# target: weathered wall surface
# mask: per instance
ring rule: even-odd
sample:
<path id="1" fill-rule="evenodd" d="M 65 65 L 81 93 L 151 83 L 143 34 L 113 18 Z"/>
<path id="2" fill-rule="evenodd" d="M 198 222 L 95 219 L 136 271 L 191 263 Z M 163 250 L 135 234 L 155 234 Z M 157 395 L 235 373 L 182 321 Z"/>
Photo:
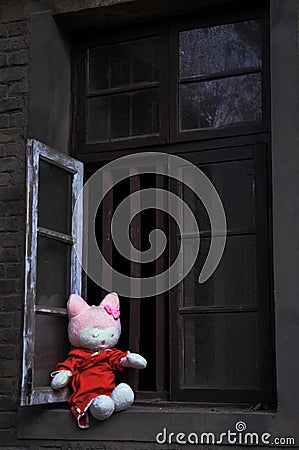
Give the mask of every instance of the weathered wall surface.
<path id="1" fill-rule="evenodd" d="M 16 442 L 16 413 L 19 395 L 19 381 L 21 358 L 20 338 L 21 334 L 21 315 L 23 296 L 24 241 L 25 187 L 25 140 L 27 136 L 28 108 L 28 100 L 29 28 L 27 19 L 20 19 L 21 15 L 11 15 L 8 21 L 2 21 L 0 28 L 0 175 L 0 356 L 0 446 L 7 448 Z"/>

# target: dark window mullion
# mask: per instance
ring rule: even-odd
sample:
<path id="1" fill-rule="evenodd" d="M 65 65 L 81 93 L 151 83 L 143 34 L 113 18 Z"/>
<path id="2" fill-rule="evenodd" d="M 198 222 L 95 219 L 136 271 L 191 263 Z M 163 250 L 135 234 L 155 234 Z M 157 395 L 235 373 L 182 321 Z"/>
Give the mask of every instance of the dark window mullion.
<path id="1" fill-rule="evenodd" d="M 111 122 L 112 124 L 111 117 L 111 97 L 109 97 L 108 100 L 108 140 L 111 140 L 112 129 Z"/>
<path id="2" fill-rule="evenodd" d="M 129 343 L 130 349 L 134 352 L 139 352 L 140 346 L 140 298 L 136 298 L 136 291 L 134 297 L 130 299 L 130 320 Z M 140 230 L 141 232 L 140 213 L 134 218 L 135 226 L 130 228 L 130 238 L 132 245 L 136 248 L 140 248 L 141 239 Z M 130 169 L 130 194 L 140 191 L 140 176 L 134 169 Z M 131 369 L 128 376 L 130 384 L 131 384 L 134 390 L 138 390 L 139 382 L 139 371 L 135 369 Z M 141 268 L 139 263 L 131 261 L 130 266 L 130 277 L 137 278 L 141 276 Z M 137 211 L 140 210 L 140 206 L 134 200 L 134 206 Z M 131 216 L 134 213 L 133 204 L 131 204 Z"/>
<path id="3" fill-rule="evenodd" d="M 270 48 L 269 41 L 270 31 L 269 18 L 264 15 L 262 18 L 262 52 L 263 68 L 261 81 L 262 93 L 262 111 L 263 123 L 266 128 L 270 128 L 271 124 L 271 99 L 269 93 L 269 86 L 271 85 L 270 78 Z"/>
<path id="4" fill-rule="evenodd" d="M 87 93 L 89 91 L 90 79 L 90 49 L 87 49 L 86 56 L 86 82 L 85 84 Z"/>
<path id="5" fill-rule="evenodd" d="M 203 239 L 207 239 L 212 237 L 211 231 L 200 231 L 199 233 L 193 232 L 195 233 L 183 233 L 179 235 L 178 234 L 178 239 L 182 240 L 180 241 L 191 239 L 197 239 L 201 238 Z M 235 236 L 255 235 L 257 230 L 249 228 L 251 229 L 238 230 L 240 229 L 229 229 L 225 235 L 226 237 Z M 217 232 L 217 229 L 213 234 L 214 237 L 220 237 L 224 236 L 223 232 Z"/>
<path id="6" fill-rule="evenodd" d="M 273 356 L 273 342 L 274 336 L 272 336 L 273 322 L 274 319 L 273 314 L 274 309 L 273 300 L 270 294 L 270 288 L 272 292 L 269 280 L 270 276 L 269 231 L 268 227 L 269 195 L 266 175 L 268 170 L 267 152 L 269 147 L 262 144 L 254 145 L 255 183 L 256 221 L 256 228 L 257 232 L 256 245 L 256 264 L 258 301 L 258 305 L 260 313 L 259 320 L 260 345 L 259 354 L 260 372 L 261 384 L 265 401 L 270 403 L 273 396 L 274 382 L 274 372 L 275 362 Z"/>
<path id="7" fill-rule="evenodd" d="M 155 82 L 134 83 L 127 85 L 120 86 L 107 89 L 104 89 L 93 91 L 86 93 L 86 98 L 91 98 L 99 96 L 118 94 L 121 94 L 127 92 L 135 91 L 139 91 L 152 88 L 159 87 L 160 83 L 159 81 L 153 81 Z"/>
<path id="8" fill-rule="evenodd" d="M 178 92 L 179 90 L 178 86 L 179 78 L 179 50 L 178 43 L 179 41 L 178 36 L 179 34 L 177 29 L 170 27 L 169 32 L 169 59 L 171 62 L 171 68 L 169 68 L 169 113 L 170 141 L 175 141 L 176 137 L 179 133 L 180 114 L 179 107 L 179 96 Z"/>
<path id="9" fill-rule="evenodd" d="M 160 83 L 158 91 L 159 93 L 159 135 L 161 139 L 161 142 L 170 142 L 170 133 L 171 119 L 170 121 L 171 107 L 170 100 L 171 96 L 170 75 L 170 63 L 171 59 L 169 43 L 169 32 L 168 27 L 160 32 L 160 55 L 159 53 L 160 61 Z"/>
<path id="10" fill-rule="evenodd" d="M 102 235 L 101 239 L 102 243 L 102 252 L 109 266 L 113 267 L 113 251 L 111 231 L 111 222 L 113 214 L 113 197 L 114 197 L 112 189 L 108 190 L 113 184 L 113 176 L 111 171 L 104 171 L 102 178 L 102 186 L 103 192 L 107 192 L 102 203 L 102 217 L 106 218 L 102 222 Z M 110 270 L 106 271 L 106 265 L 103 265 L 101 275 L 102 279 L 105 279 L 105 284 L 112 287 L 109 289 L 112 290 L 113 281 L 112 278 L 112 274 Z"/>
<path id="11" fill-rule="evenodd" d="M 254 313 L 259 312 L 257 308 L 250 305 L 238 306 L 233 305 L 225 306 L 220 306 L 216 305 L 214 306 L 207 306 L 185 307 L 181 307 L 178 309 L 178 313 L 183 316 L 183 315 L 194 314 L 207 314 L 213 313 L 211 314 L 234 313 Z"/>
<path id="12" fill-rule="evenodd" d="M 133 97 L 131 94 L 129 97 L 129 136 L 132 137 L 133 135 Z M 134 85 L 133 81 L 133 61 L 132 54 L 130 54 L 130 63 L 129 67 L 130 75 L 129 74 L 130 85 Z"/>
<path id="13" fill-rule="evenodd" d="M 67 309 L 65 308 L 53 307 L 49 307 L 41 305 L 36 305 L 35 308 L 35 313 L 47 315 L 60 316 L 66 317 L 68 316 Z"/>
<path id="14" fill-rule="evenodd" d="M 234 77 L 248 75 L 256 73 L 261 73 L 263 68 L 259 67 L 248 67 L 250 68 L 239 69 L 227 71 L 213 73 L 202 75 L 195 76 L 185 77 L 179 79 L 178 83 L 181 84 L 209 81 L 213 80 L 222 79 L 230 77 Z"/>
<path id="15" fill-rule="evenodd" d="M 74 243 L 73 237 L 67 234 L 48 229 L 44 227 L 39 227 L 39 225 L 37 231 L 38 235 L 51 239 L 57 240 L 63 242 L 67 244 L 73 245 Z"/>
<path id="16" fill-rule="evenodd" d="M 133 135 L 133 97 L 134 96 L 130 95 L 129 100 L 129 136 L 132 137 Z"/>
<path id="17" fill-rule="evenodd" d="M 165 388 L 165 335 L 166 337 L 165 329 L 166 325 L 165 320 L 165 305 L 166 293 L 158 294 L 155 299 L 156 303 L 156 344 L 156 390 L 162 392 Z M 156 209 L 155 218 L 156 229 L 165 229 L 165 222 L 164 217 L 161 211 L 163 208 L 162 199 L 158 192 L 156 195 L 156 205 L 162 209 Z M 161 257 L 156 260 L 156 273 L 162 273 L 165 269 L 165 261 Z M 164 189 L 164 181 L 162 176 L 156 175 L 155 185 L 157 189 Z M 161 287 L 157 284 L 157 291 Z M 158 171 L 161 168 L 157 167 Z"/>

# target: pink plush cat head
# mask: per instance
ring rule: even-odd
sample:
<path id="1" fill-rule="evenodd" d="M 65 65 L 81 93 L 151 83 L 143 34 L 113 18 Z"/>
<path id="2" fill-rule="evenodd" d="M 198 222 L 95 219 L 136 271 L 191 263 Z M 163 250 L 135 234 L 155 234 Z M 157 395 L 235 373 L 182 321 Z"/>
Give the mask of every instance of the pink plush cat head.
<path id="1" fill-rule="evenodd" d="M 68 301 L 67 307 L 69 318 L 69 324 L 68 329 L 69 339 L 72 345 L 79 348 L 83 347 L 94 351 L 98 351 L 113 347 L 117 342 L 119 338 L 121 330 L 119 306 L 119 299 L 117 293 L 109 293 L 102 301 L 99 306 L 90 306 L 78 295 L 72 294 Z"/>

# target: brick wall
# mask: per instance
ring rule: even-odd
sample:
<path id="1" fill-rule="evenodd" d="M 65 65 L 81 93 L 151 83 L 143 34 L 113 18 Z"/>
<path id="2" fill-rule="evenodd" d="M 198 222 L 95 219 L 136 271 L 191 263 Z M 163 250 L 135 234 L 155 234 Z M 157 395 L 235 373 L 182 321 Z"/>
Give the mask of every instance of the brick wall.
<path id="1" fill-rule="evenodd" d="M 16 440 L 16 413 L 19 395 L 19 380 L 21 361 L 21 312 L 23 296 L 24 238 L 25 190 L 25 141 L 27 134 L 28 108 L 28 72 L 29 50 L 28 46 L 29 28 L 27 20 L 19 20 L 0 24 L 0 356 L 0 446 L 6 448 L 12 446 L 21 448 Z"/>

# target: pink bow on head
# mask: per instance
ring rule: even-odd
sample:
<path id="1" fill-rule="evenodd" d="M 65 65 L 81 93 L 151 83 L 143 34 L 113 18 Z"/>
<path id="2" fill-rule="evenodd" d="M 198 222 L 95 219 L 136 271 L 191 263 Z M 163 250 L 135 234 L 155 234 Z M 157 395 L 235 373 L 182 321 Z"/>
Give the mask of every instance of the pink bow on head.
<path id="1" fill-rule="evenodd" d="M 105 305 L 104 308 L 107 312 L 108 314 L 112 315 L 114 319 L 118 319 L 120 317 L 120 313 L 119 309 L 110 308 L 112 307 L 109 305 Z"/>

